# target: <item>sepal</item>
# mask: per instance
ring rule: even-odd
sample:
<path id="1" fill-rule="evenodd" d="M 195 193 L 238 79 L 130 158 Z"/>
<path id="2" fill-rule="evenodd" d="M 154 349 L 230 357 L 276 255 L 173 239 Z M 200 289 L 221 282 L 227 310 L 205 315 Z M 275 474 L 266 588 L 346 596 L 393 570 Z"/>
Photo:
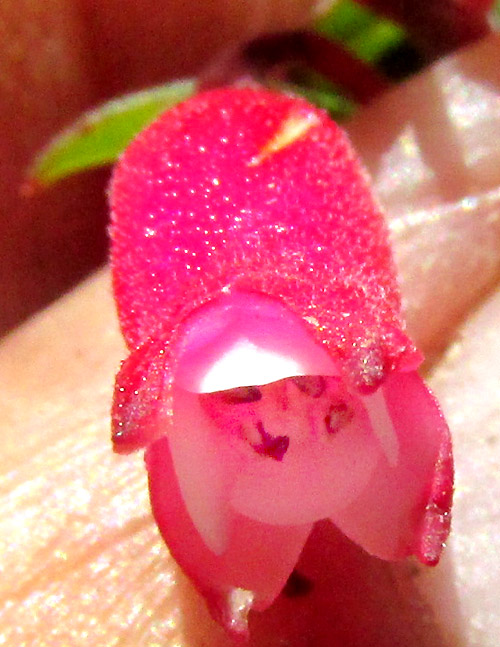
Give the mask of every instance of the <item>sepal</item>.
<path id="1" fill-rule="evenodd" d="M 163 342 L 149 339 L 144 343 L 135 349 L 123 363 L 116 377 L 112 410 L 112 435 L 113 449 L 116 453 L 125 454 L 146 446 L 161 434 L 159 420 L 162 398 L 165 393 L 169 380 L 168 363 L 168 350 Z"/>
<path id="2" fill-rule="evenodd" d="M 443 419 L 441 429 L 441 443 L 436 463 L 432 482 L 422 522 L 415 554 L 420 561 L 426 565 L 433 566 L 437 564 L 451 529 L 451 511 L 453 500 L 453 491 L 454 471 L 451 436 L 446 424 Z"/>

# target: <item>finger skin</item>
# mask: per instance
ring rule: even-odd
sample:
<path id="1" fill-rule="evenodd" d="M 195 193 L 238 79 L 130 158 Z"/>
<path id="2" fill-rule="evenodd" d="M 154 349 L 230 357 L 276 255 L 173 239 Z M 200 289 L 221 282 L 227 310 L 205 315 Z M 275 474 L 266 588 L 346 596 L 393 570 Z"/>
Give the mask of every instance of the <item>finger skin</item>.
<path id="1" fill-rule="evenodd" d="M 108 415 L 113 375 L 124 352 L 114 317 L 108 277 L 103 273 L 6 338 L 0 350 L 0 386 L 3 398 L 1 470 L 2 514 L 0 533 L 2 567 L 0 633 L 8 644 L 68 646 L 92 644 L 222 646 L 230 644 L 220 629 L 210 621 L 203 604 L 169 557 L 148 512 L 145 476 L 140 457 L 113 457 L 109 448 Z M 455 348 L 435 383 L 457 435 L 459 487 L 453 546 L 456 573 L 433 571 L 445 594 L 432 597 L 436 582 L 425 584 L 427 575 L 410 563 L 387 565 L 369 557 L 322 524 L 306 547 L 298 569 L 313 580 L 312 592 L 301 597 L 281 597 L 269 611 L 251 620 L 254 645 L 341 645 L 480 645 L 494 647 L 498 635 L 496 597 L 486 600 L 497 567 L 493 526 L 498 510 L 498 445 L 494 445 L 497 423 L 498 364 L 500 355 L 497 343 L 498 300 L 463 330 L 463 344 Z M 478 244 L 470 236 L 471 227 L 455 230 L 454 220 L 442 219 L 443 241 L 462 240 L 461 253 L 444 266 L 438 278 L 445 283 Z M 408 248 L 408 260 L 416 259 L 425 268 L 432 258 L 433 218 L 422 218 L 419 234 Z M 490 89 L 497 83 L 480 50 L 473 50 L 459 65 L 475 83 Z M 498 184 L 498 167 L 489 168 L 496 155 L 493 145 L 480 167 L 480 191 L 490 195 Z M 449 279 L 450 290 L 442 294 L 441 312 L 446 319 L 469 282 Z M 415 327 L 426 351 L 436 335 L 436 322 L 427 308 Z M 419 290 L 437 281 L 425 271 L 416 282 L 404 281 L 406 303 L 422 302 Z M 465 205 L 459 210 L 463 223 L 477 222 L 477 211 Z M 478 284 L 484 267 L 491 278 L 485 256 L 480 258 L 470 286 Z M 455 595 L 466 605 L 462 627 L 451 602 Z M 358 149 L 369 159 L 370 145 L 359 136 Z M 478 296 L 471 291 L 473 299 L 461 308 L 464 316 Z M 388 112 L 376 131 L 382 140 Z M 450 247 L 442 242 L 439 251 L 445 260 Z M 452 200 L 436 193 L 434 205 Z M 400 210 L 401 215 L 405 200 L 398 193 Z M 395 237 L 397 253 L 404 239 Z M 425 107 L 425 93 L 420 96 L 420 109 Z M 492 128 L 498 118 L 491 116 Z"/>
<path id="2" fill-rule="evenodd" d="M 498 323 L 500 316 L 500 292 L 496 291 L 467 322 L 445 356 L 435 373 L 432 383 L 454 432 L 457 478 L 454 531 L 450 540 L 451 560 L 454 565 L 450 578 L 462 609 L 462 627 L 465 644 L 494 646 L 500 633 L 500 612 L 498 598 L 489 593 L 495 589 L 498 574 L 498 557 L 500 550 L 500 536 L 498 532 L 498 519 L 500 512 L 500 425 L 499 408 L 500 378 L 498 367 L 500 356 L 500 338 L 498 334 Z M 451 629 L 454 624 L 446 598 L 432 597 L 443 626 Z M 421 585 L 431 592 L 432 583 L 423 578 Z M 474 384 L 480 384 L 480 388 L 472 388 Z"/>

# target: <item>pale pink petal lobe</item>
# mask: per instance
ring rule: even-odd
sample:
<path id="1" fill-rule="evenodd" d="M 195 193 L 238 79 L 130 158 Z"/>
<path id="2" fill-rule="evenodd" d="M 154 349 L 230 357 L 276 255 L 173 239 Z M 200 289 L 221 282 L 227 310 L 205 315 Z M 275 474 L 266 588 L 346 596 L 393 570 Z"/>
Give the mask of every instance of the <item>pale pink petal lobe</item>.
<path id="1" fill-rule="evenodd" d="M 230 443 L 228 437 L 217 429 L 203 412 L 198 394 L 192 393 L 174 386 L 173 393 L 173 413 L 172 424 L 168 434 L 173 463 L 182 495 L 188 512 L 199 533 L 209 548 L 216 554 L 221 554 L 227 548 L 230 518 L 229 499 L 234 480 L 240 466 L 237 454 L 230 451 Z"/>
<path id="2" fill-rule="evenodd" d="M 340 378 L 332 377 L 309 376 L 289 379 L 262 387 L 263 399 L 254 406 L 257 418 L 268 435 L 277 441 L 287 438 L 286 452 L 276 460 L 264 460 L 254 455 L 248 460 L 235 485 L 231 500 L 235 509 L 253 519 L 269 524 L 288 525 L 313 522 L 328 517 L 332 510 L 340 509 L 356 498 L 369 481 L 378 461 L 378 440 L 371 431 L 368 415 L 359 398 L 348 392 Z M 321 380 L 322 388 L 318 393 L 318 380 Z"/>
<path id="3" fill-rule="evenodd" d="M 392 374 L 381 388 L 397 439 L 398 449 L 397 459 L 387 454 L 382 445 L 379 450 L 378 463 L 366 487 L 354 502 L 343 510 L 332 515 L 333 521 L 344 533 L 371 553 L 384 559 L 393 560 L 414 554 L 426 563 L 436 562 L 448 528 L 443 526 L 443 513 L 449 511 L 451 499 L 452 469 L 449 448 L 449 430 L 435 399 L 416 372 Z M 426 550 L 433 555 L 429 558 L 425 557 Z"/>
<path id="4" fill-rule="evenodd" d="M 237 513 L 233 513 L 230 525 L 230 534 L 227 548 L 221 555 L 217 555 L 209 549 L 196 528 L 187 510 L 177 481 L 167 438 L 161 438 L 148 448 L 146 458 L 149 474 L 150 490 L 153 513 L 159 528 L 173 556 L 207 600 L 215 617 L 224 621 L 228 629 L 241 629 L 241 623 L 234 625 L 230 619 L 235 612 L 234 599 L 239 589 L 253 593 L 253 608 L 260 610 L 270 605 L 284 586 L 297 561 L 311 528 L 311 524 L 296 526 L 274 526 L 253 521 Z"/>

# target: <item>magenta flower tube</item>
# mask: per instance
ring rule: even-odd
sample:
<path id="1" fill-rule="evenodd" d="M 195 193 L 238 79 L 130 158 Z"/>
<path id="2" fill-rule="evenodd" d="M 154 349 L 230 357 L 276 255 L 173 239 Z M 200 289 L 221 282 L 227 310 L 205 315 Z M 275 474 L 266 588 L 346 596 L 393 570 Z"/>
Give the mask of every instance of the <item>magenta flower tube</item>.
<path id="1" fill-rule="evenodd" d="M 128 147 L 116 169 L 111 189 L 113 281 L 121 325 L 130 352 L 117 377 L 113 413 L 113 444 L 118 453 L 145 447 L 153 514 L 172 554 L 205 597 L 215 617 L 230 630 L 244 632 L 248 610 L 267 608 L 284 587 L 315 521 L 329 519 L 369 553 L 391 561 L 413 554 L 425 564 L 436 564 L 449 531 L 453 475 L 450 435 L 438 404 L 416 372 L 422 358 L 405 333 L 397 282 L 383 216 L 371 194 L 368 179 L 341 129 L 324 114 L 301 99 L 256 88 L 232 88 L 204 92 L 164 114 Z"/>

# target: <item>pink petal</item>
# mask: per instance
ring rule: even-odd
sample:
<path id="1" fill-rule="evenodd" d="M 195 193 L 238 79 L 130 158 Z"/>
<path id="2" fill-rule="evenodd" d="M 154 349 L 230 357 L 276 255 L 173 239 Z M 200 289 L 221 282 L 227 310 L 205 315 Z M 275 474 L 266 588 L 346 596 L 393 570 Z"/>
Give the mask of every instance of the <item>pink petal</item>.
<path id="1" fill-rule="evenodd" d="M 172 425 L 168 432 L 174 466 L 187 510 L 206 544 L 216 553 L 222 552 L 227 544 L 229 508 L 262 523 L 289 525 L 309 523 L 328 516 L 333 509 L 342 508 L 357 496 L 369 480 L 377 462 L 379 441 L 373 433 L 368 415 L 359 398 L 348 393 L 340 378 L 304 377 L 304 385 L 297 385 L 297 378 L 252 388 L 256 393 L 256 399 L 234 401 L 235 390 L 200 396 L 175 387 Z M 321 383 L 320 393 L 311 395 L 310 389 L 315 380 Z"/>
<path id="2" fill-rule="evenodd" d="M 397 459 L 395 464 L 380 445 L 377 466 L 362 494 L 342 511 L 336 511 L 332 516 L 332 520 L 344 533 L 371 553 L 384 559 L 398 559 L 414 553 L 425 563 L 436 562 L 449 529 L 449 508 L 451 504 L 452 470 L 451 455 L 449 451 L 449 430 L 435 399 L 416 372 L 392 374 L 381 388 L 386 402 L 387 410 L 397 435 L 398 448 Z M 425 544 L 430 557 L 425 558 Z"/>
<path id="3" fill-rule="evenodd" d="M 172 424 L 168 434 L 173 463 L 179 486 L 187 511 L 207 547 L 216 554 L 221 554 L 226 550 L 229 539 L 230 521 L 232 513 L 229 507 L 229 497 L 240 463 L 238 455 L 230 451 L 230 440 L 227 435 L 218 433 L 210 423 L 201 407 L 198 394 L 194 394 L 178 388 L 173 389 L 173 415 Z"/>
<path id="4" fill-rule="evenodd" d="M 263 387 L 263 404 L 258 412 L 265 429 L 274 437 L 284 433 L 289 442 L 286 452 L 281 460 L 260 459 L 254 456 L 246 462 L 235 484 L 231 501 L 236 510 L 258 521 L 283 525 L 313 522 L 328 517 L 333 509 L 342 508 L 357 497 L 369 480 L 377 462 L 379 441 L 373 434 L 367 413 L 357 397 L 348 394 L 340 378 L 322 378 L 327 386 L 321 397 L 311 397 L 300 392 L 292 380 Z M 330 408 L 336 404 L 348 406 L 352 420 L 333 431 L 328 430 L 326 421 Z M 265 398 L 274 410 L 266 411 Z M 283 409 L 279 405 L 280 401 L 285 402 Z"/>
<path id="5" fill-rule="evenodd" d="M 253 592 L 253 608 L 262 609 L 270 605 L 280 592 L 296 563 L 303 546 L 311 529 L 311 525 L 293 526 L 273 526 L 256 522 L 236 513 L 231 516 L 229 541 L 226 550 L 218 556 L 209 549 L 191 520 L 178 485 L 167 438 L 161 438 L 148 448 L 146 457 L 149 474 L 150 492 L 153 512 L 159 528 L 173 556 L 207 600 L 215 617 L 226 624 L 229 629 L 244 630 L 246 609 L 241 616 L 233 602 L 238 589 Z"/>

